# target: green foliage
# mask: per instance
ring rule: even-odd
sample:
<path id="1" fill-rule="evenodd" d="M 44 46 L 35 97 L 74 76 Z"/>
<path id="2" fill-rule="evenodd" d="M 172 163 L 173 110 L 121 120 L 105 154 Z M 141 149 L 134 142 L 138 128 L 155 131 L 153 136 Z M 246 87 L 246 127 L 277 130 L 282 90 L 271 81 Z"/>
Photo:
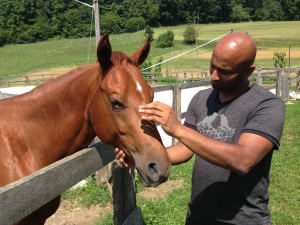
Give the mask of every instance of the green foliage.
<path id="1" fill-rule="evenodd" d="M 173 46 L 174 38 L 174 32 L 169 30 L 169 31 L 163 33 L 159 35 L 156 43 L 156 46 L 160 48 L 164 48 L 171 47 Z"/>
<path id="2" fill-rule="evenodd" d="M 193 26 L 188 26 L 184 32 L 183 36 L 184 38 L 183 42 L 186 44 L 191 45 L 196 43 L 196 38 L 199 36 L 198 33 Z"/>
<path id="3" fill-rule="evenodd" d="M 132 18 L 131 18 L 127 21 L 126 26 L 126 31 L 129 32 L 133 32 L 138 31 L 144 29 L 144 28 L 146 25 L 146 23 L 143 17 L 134 17 Z"/>
<path id="4" fill-rule="evenodd" d="M 286 63 L 286 51 L 284 50 L 280 50 L 282 51 L 274 51 L 273 56 L 274 63 L 274 67 L 279 68 L 284 68 Z"/>
<path id="5" fill-rule="evenodd" d="M 151 0 L 132 0 L 110 1 L 99 0 L 101 23 L 101 33 L 115 33 L 134 32 L 144 28 L 146 24 L 153 27 L 183 24 L 196 23 L 206 24 L 221 22 L 259 21 L 263 20 L 267 21 L 290 20 L 300 20 L 300 0 L 254 0 L 250 1 L 240 0 L 204 0 L 198 1 L 176 0 L 155 1 Z M 93 21 L 91 17 L 92 9 L 74 1 L 54 0 L 50 1 L 38 0 L 0 0 L 0 45 L 12 43 L 25 43 L 41 41 L 54 38 L 70 38 L 89 37 L 90 33 L 94 34 L 94 26 L 90 26 Z M 85 0 L 86 3 L 92 4 L 92 1 Z"/>
<path id="6" fill-rule="evenodd" d="M 162 56 L 158 57 L 158 58 L 155 63 L 156 66 L 154 68 L 154 72 L 161 73 L 162 71 L 162 64 L 161 64 L 163 61 L 163 57 Z"/>
<path id="7" fill-rule="evenodd" d="M 232 22 L 236 22 L 249 21 L 251 18 L 249 11 L 247 8 L 243 8 L 243 6 L 239 4 L 237 5 L 235 5 L 232 9 L 231 16 L 230 14 L 231 20 Z"/>
<path id="8" fill-rule="evenodd" d="M 148 25 L 145 27 L 144 35 L 146 38 L 150 37 L 150 41 L 153 41 L 153 36 L 154 32 L 152 28 Z"/>
<path id="9" fill-rule="evenodd" d="M 114 13 L 109 13 L 111 12 L 107 13 L 102 16 L 101 17 L 101 33 L 116 34 L 121 33 L 124 29 L 124 22 L 120 16 Z"/>

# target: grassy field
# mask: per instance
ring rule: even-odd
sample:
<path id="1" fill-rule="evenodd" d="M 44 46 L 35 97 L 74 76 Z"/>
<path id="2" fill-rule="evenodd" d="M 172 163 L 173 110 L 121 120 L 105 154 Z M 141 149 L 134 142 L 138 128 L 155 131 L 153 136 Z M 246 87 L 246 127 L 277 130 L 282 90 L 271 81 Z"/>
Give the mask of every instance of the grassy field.
<path id="1" fill-rule="evenodd" d="M 7 45 L 0 48 L 0 76 L 17 75 L 50 71 L 54 68 L 72 68 L 89 63 L 95 62 L 96 58 L 96 54 L 95 39 L 83 38 L 79 39 L 53 40 L 33 44 L 13 45 Z M 235 31 L 246 32 L 253 37 L 257 41 L 258 49 L 258 54 L 256 62 L 256 66 L 261 67 L 273 67 L 273 52 L 284 49 L 288 52 L 289 45 L 291 45 L 290 58 L 290 66 L 300 66 L 300 21 L 291 21 L 289 22 L 258 22 L 236 23 L 212 24 L 200 24 L 195 27 L 199 31 L 198 44 L 201 45 L 226 33 L 232 29 Z M 182 26 L 154 28 L 154 37 L 157 38 L 159 34 L 171 29 L 175 35 L 175 46 L 171 48 L 162 49 L 152 46 L 149 58 L 153 64 L 160 56 L 165 60 L 196 47 L 182 44 L 184 30 L 189 25 L 180 25 Z M 198 49 L 199 58 L 197 60 L 195 51 L 163 64 L 163 69 L 171 70 L 178 69 L 193 69 L 197 68 L 208 69 L 211 51 L 215 43 L 210 44 Z M 110 35 L 113 50 L 120 50 L 129 53 L 133 53 L 144 41 L 143 31 L 138 32 L 114 35 Z"/>

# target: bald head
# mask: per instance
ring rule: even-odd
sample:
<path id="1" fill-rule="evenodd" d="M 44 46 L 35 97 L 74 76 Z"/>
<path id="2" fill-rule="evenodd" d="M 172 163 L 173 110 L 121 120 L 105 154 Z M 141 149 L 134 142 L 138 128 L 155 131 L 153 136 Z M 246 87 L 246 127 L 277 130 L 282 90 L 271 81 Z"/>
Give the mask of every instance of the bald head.
<path id="1" fill-rule="evenodd" d="M 222 59 L 225 64 L 228 64 L 228 66 L 232 66 L 236 65 L 244 67 L 249 67 L 253 65 L 256 55 L 256 43 L 251 37 L 244 33 L 237 32 L 233 32 L 223 37 L 216 45 L 213 52 L 213 56 L 219 59 Z"/>

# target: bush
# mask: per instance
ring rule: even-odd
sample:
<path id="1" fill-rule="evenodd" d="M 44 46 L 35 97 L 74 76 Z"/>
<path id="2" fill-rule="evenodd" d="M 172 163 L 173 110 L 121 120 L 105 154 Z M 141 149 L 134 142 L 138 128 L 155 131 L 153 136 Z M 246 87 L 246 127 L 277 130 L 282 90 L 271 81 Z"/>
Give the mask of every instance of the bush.
<path id="1" fill-rule="evenodd" d="M 156 47 L 163 48 L 171 47 L 173 46 L 174 38 L 174 32 L 172 31 L 166 31 L 168 32 L 164 32 L 164 33 L 159 35 L 156 45 L 158 46 Z"/>
<path id="2" fill-rule="evenodd" d="M 286 63 L 286 52 L 283 48 L 283 50 L 276 52 L 278 51 L 274 51 L 273 56 L 274 63 L 274 67 L 279 68 L 284 68 Z"/>
<path id="3" fill-rule="evenodd" d="M 144 35 L 146 38 L 150 37 L 150 41 L 153 41 L 153 36 L 154 32 L 152 28 L 148 25 L 147 25 L 145 29 Z"/>
<path id="4" fill-rule="evenodd" d="M 183 43 L 184 42 L 186 44 L 191 45 L 196 43 L 196 37 L 198 37 L 198 33 L 196 33 L 195 28 L 191 26 L 188 26 L 186 30 L 185 30 L 183 35 L 184 39 Z"/>
<path id="5" fill-rule="evenodd" d="M 4 30 L 0 30 L 0 47 L 4 46 L 5 44 L 9 42 L 10 38 L 9 37 L 10 35 L 8 31 Z"/>
<path id="6" fill-rule="evenodd" d="M 120 16 L 113 13 L 105 13 L 101 18 L 101 33 L 116 34 L 120 33 L 124 31 L 124 24 L 122 19 Z"/>
<path id="7" fill-rule="evenodd" d="M 144 29 L 146 25 L 146 23 L 144 19 L 145 18 L 139 17 L 135 17 L 131 18 L 127 21 L 126 26 L 126 31 L 129 32 L 135 32 L 139 30 Z"/>

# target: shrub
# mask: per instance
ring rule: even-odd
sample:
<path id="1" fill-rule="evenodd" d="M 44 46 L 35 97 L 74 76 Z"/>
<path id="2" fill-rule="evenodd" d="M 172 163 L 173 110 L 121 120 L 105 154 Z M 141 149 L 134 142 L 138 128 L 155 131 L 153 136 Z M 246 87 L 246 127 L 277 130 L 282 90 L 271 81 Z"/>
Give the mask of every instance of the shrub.
<path id="1" fill-rule="evenodd" d="M 274 67 L 279 68 L 283 68 L 285 67 L 286 59 L 286 51 L 284 50 L 279 51 L 278 52 L 276 51 L 273 53 Z"/>
<path id="2" fill-rule="evenodd" d="M 131 18 L 127 21 L 126 26 L 126 31 L 129 32 L 134 32 L 145 28 L 146 24 L 145 20 L 143 19 L 145 18 L 139 17 L 134 17 L 132 18 Z"/>
<path id="3" fill-rule="evenodd" d="M 152 28 L 151 28 L 148 24 L 145 28 L 144 36 L 147 38 L 150 37 L 150 40 L 153 41 L 153 36 L 154 32 Z"/>
<path id="4" fill-rule="evenodd" d="M 174 38 L 174 32 L 172 31 L 169 31 L 165 32 L 159 35 L 156 45 L 158 46 L 156 47 L 163 48 L 171 47 L 173 46 Z"/>
<path id="5" fill-rule="evenodd" d="M 182 41 L 186 44 L 187 44 L 191 45 L 196 43 L 196 37 L 198 37 L 198 33 L 196 32 L 194 27 L 190 26 L 188 26 L 184 32 L 183 37 L 184 37 L 184 41 Z"/>
<path id="6" fill-rule="evenodd" d="M 120 16 L 113 13 L 105 13 L 101 18 L 101 33 L 116 34 L 123 32 L 124 28 L 124 24 L 122 19 Z"/>

